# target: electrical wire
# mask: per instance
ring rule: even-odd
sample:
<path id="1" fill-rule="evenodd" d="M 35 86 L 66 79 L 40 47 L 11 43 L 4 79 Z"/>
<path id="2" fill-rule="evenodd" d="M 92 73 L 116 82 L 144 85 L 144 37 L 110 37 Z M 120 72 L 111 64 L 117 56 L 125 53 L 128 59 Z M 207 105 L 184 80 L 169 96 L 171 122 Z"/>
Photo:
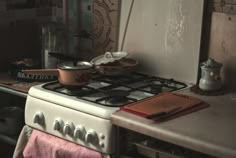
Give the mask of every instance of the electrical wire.
<path id="1" fill-rule="evenodd" d="M 134 0 L 132 0 L 129 11 L 128 16 L 126 23 L 124 32 L 121 46 L 121 51 L 123 51 L 123 49 L 126 37 L 127 32 L 130 19 L 132 11 L 133 10 Z"/>

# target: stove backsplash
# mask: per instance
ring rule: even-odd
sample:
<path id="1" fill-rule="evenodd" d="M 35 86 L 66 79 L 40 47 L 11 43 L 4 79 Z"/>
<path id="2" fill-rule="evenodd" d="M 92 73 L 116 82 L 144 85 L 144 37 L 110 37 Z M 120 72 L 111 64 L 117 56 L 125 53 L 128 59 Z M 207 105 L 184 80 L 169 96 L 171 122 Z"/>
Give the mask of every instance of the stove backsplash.
<path id="1" fill-rule="evenodd" d="M 198 74 L 199 64 L 200 45 L 201 37 L 203 12 L 204 4 L 204 0 L 151 0 L 147 1 L 139 0 L 123 0 L 121 4 L 121 16 L 119 36 L 119 49 L 129 52 L 134 57 L 138 58 L 142 66 L 142 71 L 152 73 L 158 76 L 166 78 L 173 78 L 177 80 L 192 83 L 196 83 Z"/>

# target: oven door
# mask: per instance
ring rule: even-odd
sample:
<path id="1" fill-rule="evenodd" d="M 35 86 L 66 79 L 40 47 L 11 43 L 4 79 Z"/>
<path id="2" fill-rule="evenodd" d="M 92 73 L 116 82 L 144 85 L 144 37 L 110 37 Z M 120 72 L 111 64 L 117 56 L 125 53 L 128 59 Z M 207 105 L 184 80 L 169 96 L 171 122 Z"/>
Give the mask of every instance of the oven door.
<path id="1" fill-rule="evenodd" d="M 23 152 L 28 142 L 33 130 L 33 128 L 32 128 L 27 125 L 25 125 L 22 130 L 18 139 L 16 146 L 14 150 L 13 158 L 22 158 L 23 156 Z M 103 154 L 102 152 L 102 158 L 114 158 L 116 157 L 114 154 L 112 155 Z"/>

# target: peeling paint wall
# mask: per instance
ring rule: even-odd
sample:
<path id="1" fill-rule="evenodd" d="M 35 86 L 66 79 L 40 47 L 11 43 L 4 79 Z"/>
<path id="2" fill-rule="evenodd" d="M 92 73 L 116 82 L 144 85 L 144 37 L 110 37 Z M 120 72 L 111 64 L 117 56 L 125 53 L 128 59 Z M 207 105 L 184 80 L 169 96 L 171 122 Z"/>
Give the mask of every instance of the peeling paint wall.
<path id="1" fill-rule="evenodd" d="M 38 16 L 42 17 L 46 15 L 53 14 L 53 10 L 44 9 L 42 8 L 55 7 L 62 8 L 62 0 L 23 0 L 15 5 L 14 0 L 9 1 L 5 0 L 0 0 L 0 29 L 1 35 L 0 40 L 1 44 L 0 48 L 4 55 L 1 58 L 1 70 L 6 68 L 7 62 L 14 58 L 27 56 L 29 54 L 40 54 L 39 35 L 37 31 L 39 29 L 36 23 L 28 18 L 28 20 L 20 17 L 18 15 L 27 16 L 27 11 L 23 14 L 17 14 L 21 20 L 14 21 L 14 14 L 12 14 L 11 10 L 21 10 L 33 8 L 38 8 Z M 71 10 L 72 15 L 84 14 L 85 20 L 88 16 L 84 13 L 91 13 L 91 22 L 81 20 L 85 28 L 89 23 L 91 24 L 88 31 L 89 37 L 82 33 L 85 36 L 78 39 L 72 39 L 73 47 L 77 47 L 77 43 L 80 48 L 71 48 L 79 50 L 82 56 L 93 57 L 108 51 L 114 51 L 118 49 L 117 43 L 118 41 L 117 29 L 119 25 L 118 21 L 120 0 L 77 0 L 75 1 L 83 3 L 82 8 L 76 7 L 76 5 L 72 5 Z M 224 64 L 222 76 L 228 85 L 235 84 L 233 82 L 236 78 L 236 61 L 235 63 L 236 50 L 235 45 L 236 41 L 235 36 L 236 38 L 236 17 L 236 0 L 206 0 L 210 6 L 208 11 L 213 13 L 211 26 L 209 51 L 205 52 L 211 57 Z M 173 49 L 181 46 L 182 35 L 187 29 L 183 26 L 186 22 L 186 17 L 180 15 L 184 15 L 183 8 L 186 6 L 178 5 L 173 5 L 170 3 L 178 3 L 174 0 L 169 3 L 172 12 L 170 11 L 168 16 L 176 17 L 178 20 L 174 18 L 170 19 L 167 24 L 168 30 L 163 41 L 167 54 L 171 55 Z M 74 26 L 79 25 L 78 23 L 79 19 L 74 18 Z M 154 27 L 159 27 L 157 23 L 154 22 Z M 142 0 L 142 5 L 145 5 L 146 1 Z M 22 38 L 18 39 L 23 33 L 24 41 Z M 60 15 L 56 18 L 60 21 Z M 81 33 L 79 29 L 78 32 L 73 33 Z M 10 30 L 10 34 L 6 32 Z M 27 40 L 27 43 L 22 42 Z M 75 0 L 69 0 L 71 2 Z M 150 29 L 148 26 L 146 29 Z M 13 44 L 16 47 L 12 47 Z M 139 45 L 134 47 L 140 47 Z"/>
<path id="2" fill-rule="evenodd" d="M 209 0 L 210 5 L 212 6 L 211 8 L 213 12 L 218 12 L 230 14 L 236 14 L 236 0 Z"/>

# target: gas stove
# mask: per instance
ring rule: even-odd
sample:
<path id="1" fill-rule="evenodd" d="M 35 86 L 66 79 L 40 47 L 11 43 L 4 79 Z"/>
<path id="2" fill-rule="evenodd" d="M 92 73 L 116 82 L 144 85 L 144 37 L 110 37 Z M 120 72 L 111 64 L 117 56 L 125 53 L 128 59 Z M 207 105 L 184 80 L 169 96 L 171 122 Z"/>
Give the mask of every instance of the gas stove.
<path id="1" fill-rule="evenodd" d="M 49 83 L 44 85 L 43 88 L 53 92 L 57 92 L 65 95 L 69 97 L 73 96 L 79 99 L 94 103 L 108 107 L 118 107 L 134 102 L 141 100 L 145 98 L 160 94 L 160 93 L 165 92 L 174 91 L 186 87 L 186 84 L 176 81 L 172 79 L 165 79 L 157 77 L 151 76 L 146 75 L 138 73 L 134 73 L 126 75 L 118 76 L 96 76 L 92 81 L 92 82 L 85 86 L 72 88 L 65 87 L 60 84 L 56 82 Z"/>
<path id="2" fill-rule="evenodd" d="M 29 91 L 27 98 L 25 112 L 25 120 L 26 124 L 32 127 L 73 142 L 109 155 L 115 153 L 115 129 L 110 120 L 111 114 L 120 109 L 120 107 L 128 104 L 134 102 L 166 92 L 175 91 L 186 87 L 186 84 L 176 81 L 173 79 L 166 79 L 148 75 L 137 73 L 130 74 L 119 76 L 108 76 L 96 75 L 89 84 L 81 87 L 66 87 L 55 81 L 32 87 Z"/>

